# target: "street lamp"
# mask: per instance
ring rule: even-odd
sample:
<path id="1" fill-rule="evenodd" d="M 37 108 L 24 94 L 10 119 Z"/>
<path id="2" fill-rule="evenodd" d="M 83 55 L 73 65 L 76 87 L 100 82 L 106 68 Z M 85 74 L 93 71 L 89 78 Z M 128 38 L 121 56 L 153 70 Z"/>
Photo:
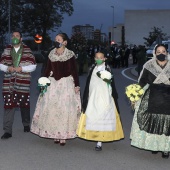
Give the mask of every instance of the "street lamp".
<path id="1" fill-rule="evenodd" d="M 115 40 L 114 39 L 114 6 L 111 6 L 111 7 L 113 10 L 113 19 L 112 23 L 111 36 L 111 41 Z"/>

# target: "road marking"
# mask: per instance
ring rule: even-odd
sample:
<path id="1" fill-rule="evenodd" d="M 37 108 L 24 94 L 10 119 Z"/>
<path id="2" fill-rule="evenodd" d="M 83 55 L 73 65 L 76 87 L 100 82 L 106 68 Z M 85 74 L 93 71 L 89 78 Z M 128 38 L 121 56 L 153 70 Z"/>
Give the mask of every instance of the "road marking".
<path id="1" fill-rule="evenodd" d="M 128 79 L 132 80 L 133 81 L 138 82 L 138 81 L 132 78 L 131 78 L 125 74 L 125 71 L 129 69 L 133 68 L 135 67 L 130 67 L 128 68 L 127 68 L 123 70 L 122 70 L 121 74 Z"/>

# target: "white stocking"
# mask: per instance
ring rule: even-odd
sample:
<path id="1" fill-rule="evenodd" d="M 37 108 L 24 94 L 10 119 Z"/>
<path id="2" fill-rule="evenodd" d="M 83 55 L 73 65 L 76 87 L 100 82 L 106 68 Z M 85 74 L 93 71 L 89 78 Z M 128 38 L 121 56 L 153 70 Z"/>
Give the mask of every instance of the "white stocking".
<path id="1" fill-rule="evenodd" d="M 97 142 L 97 146 L 102 147 L 102 142 Z"/>

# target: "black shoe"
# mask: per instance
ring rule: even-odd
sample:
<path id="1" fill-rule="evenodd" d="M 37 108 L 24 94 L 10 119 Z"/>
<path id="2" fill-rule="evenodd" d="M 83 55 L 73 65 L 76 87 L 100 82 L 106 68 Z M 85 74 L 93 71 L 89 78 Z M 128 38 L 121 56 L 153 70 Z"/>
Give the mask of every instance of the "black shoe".
<path id="1" fill-rule="evenodd" d="M 65 141 L 64 143 L 60 143 L 60 146 L 65 146 L 66 145 Z"/>
<path id="2" fill-rule="evenodd" d="M 162 158 L 168 159 L 169 157 L 169 152 L 162 152 Z"/>
<path id="3" fill-rule="evenodd" d="M 100 146 L 96 146 L 95 149 L 97 151 L 102 151 L 102 147 Z"/>
<path id="4" fill-rule="evenodd" d="M 24 132 L 30 132 L 30 127 L 28 126 L 24 126 Z"/>
<path id="5" fill-rule="evenodd" d="M 60 140 L 56 140 L 55 138 L 54 142 L 55 144 L 59 144 L 60 142 Z"/>
<path id="6" fill-rule="evenodd" d="M 9 133 L 4 133 L 1 137 L 1 139 L 7 139 L 13 136 Z"/>
<path id="7" fill-rule="evenodd" d="M 157 154 L 159 152 L 157 151 L 152 151 L 152 154 Z"/>

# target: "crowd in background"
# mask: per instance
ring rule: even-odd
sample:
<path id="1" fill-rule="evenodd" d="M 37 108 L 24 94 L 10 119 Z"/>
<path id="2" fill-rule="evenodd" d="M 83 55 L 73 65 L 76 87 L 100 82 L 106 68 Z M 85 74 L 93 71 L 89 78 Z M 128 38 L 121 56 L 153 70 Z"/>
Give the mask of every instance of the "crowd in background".
<path id="1" fill-rule="evenodd" d="M 91 66 L 94 62 L 94 54 L 97 52 L 102 51 L 107 59 L 108 64 L 109 64 L 114 68 L 128 68 L 129 66 L 129 59 L 131 59 L 133 64 L 136 65 L 137 65 L 136 70 L 138 72 L 138 76 L 139 75 L 145 62 L 147 61 L 146 54 L 146 50 L 145 46 L 142 45 L 136 46 L 137 45 L 131 46 L 126 45 L 123 47 L 116 44 L 114 44 L 110 46 L 95 45 L 91 45 L 86 47 L 78 46 L 75 50 L 76 55 L 77 57 L 77 61 L 79 73 L 79 75 L 81 75 L 88 70 L 88 66 Z"/>

